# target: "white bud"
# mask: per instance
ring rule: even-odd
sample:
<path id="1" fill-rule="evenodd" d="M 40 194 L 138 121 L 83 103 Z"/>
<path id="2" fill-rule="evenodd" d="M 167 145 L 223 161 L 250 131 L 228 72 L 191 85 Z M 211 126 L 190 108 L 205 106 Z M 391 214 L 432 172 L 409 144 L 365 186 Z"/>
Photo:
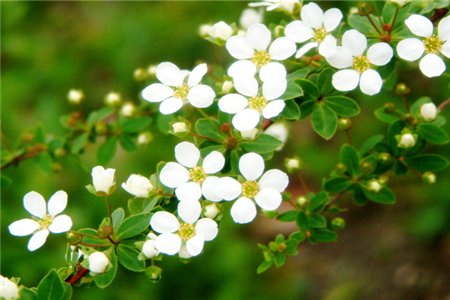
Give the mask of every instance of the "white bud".
<path id="1" fill-rule="evenodd" d="M 382 186 L 378 181 L 374 180 L 368 182 L 368 186 L 367 187 L 368 191 L 370 191 L 374 193 L 378 193 L 382 188 Z"/>
<path id="2" fill-rule="evenodd" d="M 113 169 L 109 168 L 105 170 L 102 166 L 97 166 L 92 169 L 92 171 L 93 185 L 96 191 L 99 192 L 103 192 L 107 194 L 111 193 L 110 192 L 110 189 L 114 187 L 115 185 L 115 169 Z"/>
<path id="3" fill-rule="evenodd" d="M 133 117 L 136 111 L 136 108 L 134 104 L 130 102 L 125 102 L 121 109 L 121 111 L 122 115 L 126 117 Z"/>
<path id="4" fill-rule="evenodd" d="M 121 102 L 121 98 L 120 94 L 114 92 L 110 92 L 112 93 L 107 94 L 105 98 L 105 103 L 110 106 L 115 107 L 117 107 Z"/>
<path id="5" fill-rule="evenodd" d="M 144 176 L 132 174 L 133 175 L 130 175 L 126 183 L 122 183 L 122 188 L 128 192 L 129 193 L 138 197 L 146 198 L 148 197 L 150 192 L 153 190 L 153 186 L 148 178 L 144 177 Z"/>
<path id="6" fill-rule="evenodd" d="M 220 21 L 212 26 L 209 31 L 209 35 L 214 38 L 219 38 L 225 41 L 229 39 L 233 33 L 233 30 L 229 25 L 222 21 Z"/>
<path id="7" fill-rule="evenodd" d="M 142 250 L 142 252 L 146 257 L 151 258 L 152 258 L 158 255 L 159 253 L 159 251 L 155 248 L 156 242 L 156 240 L 152 239 L 151 240 L 147 240 L 144 244 Z"/>
<path id="8" fill-rule="evenodd" d="M 94 273 L 104 273 L 109 263 L 109 260 L 106 255 L 102 252 L 95 252 L 88 256 L 89 266 L 89 270 Z"/>
<path id="9" fill-rule="evenodd" d="M 415 145 L 416 142 L 414 137 L 412 134 L 408 133 L 401 135 L 400 141 L 398 145 L 399 147 L 408 148 L 409 148 Z"/>
<path id="10" fill-rule="evenodd" d="M 389 0 L 389 2 L 395 6 L 400 8 L 404 6 L 413 0 Z"/>
<path id="11" fill-rule="evenodd" d="M 234 86 L 232 81 L 225 81 L 222 86 L 222 93 L 227 94 L 230 92 L 230 91 Z"/>
<path id="12" fill-rule="evenodd" d="M 149 75 L 154 75 L 152 76 L 156 75 L 157 67 L 158 66 L 152 65 L 148 67 L 147 71 Z"/>
<path id="13" fill-rule="evenodd" d="M 247 30 L 250 26 L 256 23 L 262 23 L 263 18 L 262 14 L 253 9 L 249 8 L 243 11 L 241 16 L 240 19 L 240 23 L 243 28 Z"/>
<path id="14" fill-rule="evenodd" d="M 271 125 L 263 132 L 276 138 L 282 142 L 283 143 L 285 143 L 287 139 L 288 135 L 288 130 L 285 124 L 283 123 L 276 123 Z M 283 146 L 280 147 L 275 150 L 279 151 L 281 150 Z"/>
<path id="15" fill-rule="evenodd" d="M 149 144 L 153 139 L 153 136 L 151 132 L 150 131 L 147 131 L 140 133 L 137 139 L 138 144 L 141 145 Z"/>
<path id="16" fill-rule="evenodd" d="M 359 14 L 358 13 L 359 11 L 357 7 L 351 7 L 349 11 L 349 15 Z"/>
<path id="17" fill-rule="evenodd" d="M 68 94 L 68 101 L 73 104 L 80 104 L 81 102 L 84 98 L 84 94 L 82 90 L 71 89 Z"/>
<path id="18" fill-rule="evenodd" d="M 177 122 L 172 125 L 174 133 L 179 133 L 188 131 L 187 130 L 187 128 L 186 123 L 182 122 Z"/>
<path id="19" fill-rule="evenodd" d="M 202 37 L 207 37 L 209 34 L 209 32 L 212 26 L 208 24 L 203 24 L 205 25 L 201 25 L 199 29 L 199 35 Z"/>
<path id="20" fill-rule="evenodd" d="M 20 298 L 19 293 L 19 289 L 16 283 L 7 278 L 0 275 L 0 298 L 2 299 L 9 300 L 18 299 Z"/>
<path id="21" fill-rule="evenodd" d="M 254 140 L 258 132 L 258 129 L 254 128 L 253 129 L 245 131 L 242 131 L 240 132 L 243 139 L 245 139 Z"/>
<path id="22" fill-rule="evenodd" d="M 427 103 L 423 105 L 422 105 L 420 109 L 420 113 L 423 118 L 427 121 L 434 120 L 436 117 L 437 113 L 437 109 L 434 103 Z"/>
<path id="23" fill-rule="evenodd" d="M 216 204 L 211 204 L 206 206 L 205 207 L 205 211 L 204 215 L 209 218 L 214 219 L 220 212 L 220 211 Z"/>

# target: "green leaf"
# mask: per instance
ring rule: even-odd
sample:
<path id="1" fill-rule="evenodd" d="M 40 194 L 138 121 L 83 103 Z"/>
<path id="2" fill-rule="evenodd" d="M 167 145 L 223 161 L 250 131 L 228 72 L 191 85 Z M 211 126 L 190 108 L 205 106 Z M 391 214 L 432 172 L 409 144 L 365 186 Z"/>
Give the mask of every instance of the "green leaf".
<path id="1" fill-rule="evenodd" d="M 395 203 L 395 196 L 394 194 L 388 187 L 384 186 L 377 194 L 369 192 L 363 187 L 361 187 L 362 190 L 365 196 L 370 200 L 374 202 L 385 204 L 391 204 Z"/>
<path id="2" fill-rule="evenodd" d="M 137 149 L 138 148 L 136 143 L 132 137 L 128 135 L 123 134 L 119 136 L 119 141 L 123 149 L 128 152 L 135 152 Z"/>
<path id="3" fill-rule="evenodd" d="M 11 178 L 8 177 L 2 173 L 1 174 L 1 183 L 0 185 L 2 189 L 4 189 L 8 186 L 13 182 Z"/>
<path id="4" fill-rule="evenodd" d="M 66 282 L 63 282 L 64 292 L 64 294 L 61 300 L 68 300 L 72 299 L 72 285 Z"/>
<path id="5" fill-rule="evenodd" d="M 305 240 L 306 238 L 306 233 L 304 232 L 299 231 L 292 233 L 290 236 L 290 238 L 297 240 L 299 243 Z"/>
<path id="6" fill-rule="evenodd" d="M 223 112 L 220 109 L 218 112 L 219 124 L 227 123 L 231 124 L 233 115 Z"/>
<path id="7" fill-rule="evenodd" d="M 151 123 L 151 119 L 149 117 L 145 116 L 136 116 L 138 117 L 130 118 L 123 118 L 120 123 L 120 127 L 123 132 L 126 133 L 136 133 L 143 130 L 144 129 Z"/>
<path id="8" fill-rule="evenodd" d="M 129 213 L 133 215 L 137 214 L 142 213 L 142 200 L 140 199 L 129 199 L 128 202 L 128 210 L 131 212 Z"/>
<path id="9" fill-rule="evenodd" d="M 375 135 L 364 142 L 364 143 L 361 147 L 359 153 L 360 157 L 362 157 L 364 156 L 373 148 L 384 139 L 384 135 Z"/>
<path id="10" fill-rule="evenodd" d="M 125 213 L 123 209 L 124 208 L 117 208 L 112 214 L 113 223 L 114 229 L 114 231 L 117 231 L 123 221 Z"/>
<path id="11" fill-rule="evenodd" d="M 385 112 L 385 110 L 383 107 L 376 110 L 374 111 L 375 115 L 379 120 L 389 124 L 395 121 L 400 119 L 401 118 L 397 115 L 393 113 L 389 113 Z"/>
<path id="12" fill-rule="evenodd" d="M 204 119 L 200 119 L 196 122 L 195 126 L 197 133 L 206 137 L 216 140 L 223 141 L 226 136 L 226 134 L 220 131 L 219 126 L 220 128 L 220 125 L 218 121 L 213 119 L 208 119 L 202 118 Z"/>
<path id="13" fill-rule="evenodd" d="M 57 270 L 52 269 L 41 281 L 38 286 L 37 292 L 38 300 L 59 300 L 63 298 L 65 291 L 62 283 L 56 271 Z"/>
<path id="14" fill-rule="evenodd" d="M 114 108 L 109 107 L 105 107 L 97 111 L 93 111 L 92 114 L 91 112 L 87 119 L 87 124 L 90 125 L 90 126 L 99 121 L 102 120 L 107 117 L 114 113 Z"/>
<path id="15" fill-rule="evenodd" d="M 99 147 L 97 154 L 97 160 L 99 165 L 106 165 L 112 160 L 115 155 L 117 147 L 117 136 L 112 136 L 108 138 L 107 138 L 105 142 Z"/>
<path id="16" fill-rule="evenodd" d="M 342 192 L 346 190 L 351 186 L 353 185 L 353 182 L 345 177 L 335 177 L 326 181 L 324 185 L 325 190 L 326 190 L 331 193 L 338 193 Z"/>
<path id="17" fill-rule="evenodd" d="M 336 131 L 338 122 L 338 118 L 335 112 L 329 107 L 322 102 L 315 104 L 314 109 L 311 116 L 311 120 L 313 128 L 319 135 L 326 139 L 330 139 L 334 135 Z"/>
<path id="18" fill-rule="evenodd" d="M 288 100 L 290 101 L 285 101 L 285 106 L 281 114 L 281 116 L 288 120 L 297 120 L 300 116 L 300 108 L 298 104 L 294 101 L 292 100 Z"/>
<path id="19" fill-rule="evenodd" d="M 326 225 L 326 221 L 324 217 L 320 215 L 316 214 L 312 214 L 311 216 L 310 214 L 310 223 L 312 228 L 324 228 Z"/>
<path id="20" fill-rule="evenodd" d="M 94 277 L 94 281 L 99 288 L 105 288 L 109 285 L 110 285 L 113 280 L 115 277 L 117 270 L 117 259 L 114 251 L 110 251 L 110 257 L 109 257 L 112 268 L 105 272 L 106 273 L 95 275 Z"/>
<path id="21" fill-rule="evenodd" d="M 313 111 L 315 107 L 316 101 L 314 100 L 310 100 L 303 102 L 300 106 L 300 111 L 301 113 L 300 118 L 301 120 L 304 119 L 310 115 Z"/>
<path id="22" fill-rule="evenodd" d="M 405 126 L 405 124 L 402 120 L 398 120 L 394 122 L 389 126 L 387 139 L 389 144 L 391 147 L 395 155 L 397 155 L 399 150 L 398 146 L 398 142 L 395 136 L 401 134 L 401 132 Z"/>
<path id="23" fill-rule="evenodd" d="M 410 109 L 410 113 L 414 116 L 420 117 L 420 110 L 421 106 L 427 103 L 433 103 L 432 99 L 428 97 L 421 97 L 411 105 Z"/>
<path id="24" fill-rule="evenodd" d="M 161 195 L 154 195 L 149 198 L 145 199 L 143 203 L 143 208 L 142 213 L 148 213 L 154 208 L 156 204 L 162 197 Z"/>
<path id="25" fill-rule="evenodd" d="M 84 147 L 87 141 L 89 136 L 89 132 L 85 132 L 74 139 L 72 144 L 71 147 L 71 153 L 74 154 L 78 154 L 80 150 L 82 150 Z"/>
<path id="26" fill-rule="evenodd" d="M 422 138 L 428 142 L 434 144 L 439 144 L 439 145 L 448 143 L 449 141 L 449 137 L 446 132 L 439 127 L 431 123 L 422 123 L 418 125 L 418 130 Z"/>
<path id="27" fill-rule="evenodd" d="M 355 189 L 354 191 L 353 198 L 354 202 L 358 205 L 364 205 L 366 202 L 367 204 L 367 198 L 364 193 L 362 188 L 358 185 L 355 185 Z"/>
<path id="28" fill-rule="evenodd" d="M 45 132 L 43 128 L 42 124 L 39 124 L 36 129 L 34 135 L 33 142 L 36 143 L 45 144 Z"/>
<path id="29" fill-rule="evenodd" d="M 22 287 L 21 296 L 20 300 L 38 300 L 38 298 L 36 292 L 28 288 L 24 287 Z"/>
<path id="30" fill-rule="evenodd" d="M 297 210 L 291 210 L 277 216 L 277 220 L 281 221 L 282 222 L 292 222 L 296 221 L 298 212 Z"/>
<path id="31" fill-rule="evenodd" d="M 149 227 L 150 217 L 151 219 L 151 214 L 147 213 L 143 214 L 133 215 L 125 219 L 117 231 L 116 234 L 117 239 L 120 240 L 130 238 L 139 234 Z"/>
<path id="32" fill-rule="evenodd" d="M 265 261 L 261 263 L 257 269 L 257 273 L 260 274 L 267 270 L 272 264 L 273 262 L 272 260 L 270 261 Z"/>
<path id="33" fill-rule="evenodd" d="M 439 171 L 444 169 L 449 166 L 449 161 L 445 158 L 439 155 L 433 154 L 424 154 L 422 155 L 418 155 L 414 157 L 409 158 L 409 157 L 405 158 L 404 161 L 407 165 L 416 170 L 423 173 L 428 171 L 433 172 Z"/>
<path id="34" fill-rule="evenodd" d="M 337 236 L 335 232 L 328 230 L 318 230 L 314 232 L 312 236 L 318 241 L 323 242 L 332 242 L 336 240 L 337 238 Z"/>
<path id="35" fill-rule="evenodd" d="M 324 204 L 327 199 L 328 195 L 328 193 L 323 191 L 318 193 L 313 197 L 311 199 L 311 203 L 309 207 L 308 208 L 309 211 L 313 211 L 317 208 Z"/>
<path id="36" fill-rule="evenodd" d="M 332 77 L 334 73 L 335 73 L 333 69 L 329 68 L 325 68 L 319 75 L 317 81 L 317 85 L 320 91 L 320 94 L 323 95 L 329 94 L 330 92 L 334 90 L 334 86 L 332 84 Z"/>
<path id="37" fill-rule="evenodd" d="M 329 107 L 334 110 L 335 113 L 339 116 L 346 117 L 350 117 L 358 115 L 360 111 L 360 109 L 357 103 L 352 99 L 347 97 L 341 96 L 328 96 L 323 99 L 324 103 Z"/>
<path id="38" fill-rule="evenodd" d="M 303 98 L 306 100 L 315 100 L 319 98 L 320 94 L 318 87 L 311 81 L 310 80 L 302 79 L 295 79 L 294 82 L 299 85 L 302 89 L 304 94 Z"/>
<path id="39" fill-rule="evenodd" d="M 297 217 L 296 221 L 298 226 L 302 231 L 306 231 L 309 230 L 310 226 L 310 220 L 307 215 L 303 211 L 299 211 Z"/>
<path id="40" fill-rule="evenodd" d="M 51 155 L 47 152 L 40 152 L 36 157 L 37 162 L 40 167 L 47 173 L 49 173 L 52 169 L 52 165 L 53 161 Z"/>
<path id="41" fill-rule="evenodd" d="M 348 168 L 347 172 L 353 177 L 351 178 L 357 178 L 361 173 L 361 171 L 359 167 L 359 163 L 360 159 L 358 153 L 354 147 L 350 145 L 346 144 L 341 148 L 340 154 L 340 158 L 342 163 L 346 165 Z"/>
<path id="42" fill-rule="evenodd" d="M 367 36 L 379 36 L 379 35 L 370 22 L 367 17 L 360 16 L 360 15 L 356 13 L 351 15 L 348 18 L 348 24 L 353 28 L 366 35 Z M 377 17 L 371 14 L 370 15 L 371 19 L 373 20 L 377 20 Z"/>
<path id="43" fill-rule="evenodd" d="M 145 270 L 145 262 L 144 260 L 140 260 L 138 259 L 139 253 L 138 251 L 130 247 L 119 244 L 117 248 L 116 249 L 117 256 L 120 263 L 126 268 L 132 271 L 137 272 L 141 272 Z"/>
<path id="44" fill-rule="evenodd" d="M 287 100 L 297 98 L 301 96 L 303 96 L 303 91 L 301 87 L 297 84 L 293 82 L 289 82 L 288 80 L 286 91 L 284 93 L 279 99 Z"/>
<path id="45" fill-rule="evenodd" d="M 309 72 L 309 70 L 305 69 L 300 69 L 294 72 L 289 74 L 287 77 L 288 82 L 292 82 L 296 79 L 305 79 Z"/>
<path id="46" fill-rule="evenodd" d="M 284 265 L 286 257 L 284 253 L 280 252 L 275 256 L 274 264 L 275 262 L 276 267 L 280 267 Z"/>
<path id="47" fill-rule="evenodd" d="M 274 137 L 270 135 L 266 134 L 260 134 L 256 140 L 252 141 L 245 141 L 238 144 L 242 147 L 242 148 L 248 152 L 263 153 L 264 153 L 276 150 L 278 148 L 284 144 L 281 141 Z"/>

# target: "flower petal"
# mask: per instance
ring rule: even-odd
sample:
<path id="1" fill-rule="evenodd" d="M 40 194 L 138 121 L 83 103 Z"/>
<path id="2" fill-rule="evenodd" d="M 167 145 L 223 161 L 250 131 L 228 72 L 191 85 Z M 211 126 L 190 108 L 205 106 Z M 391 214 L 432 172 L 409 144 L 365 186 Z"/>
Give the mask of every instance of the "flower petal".
<path id="1" fill-rule="evenodd" d="M 264 82 L 276 79 L 285 78 L 286 78 L 287 74 L 286 69 L 281 63 L 275 62 L 271 62 L 261 67 L 259 74 L 259 78 Z"/>
<path id="2" fill-rule="evenodd" d="M 265 81 L 262 86 L 262 93 L 264 98 L 268 101 L 279 98 L 281 96 L 285 93 L 287 86 L 287 80 L 284 78 L 273 78 L 273 79 Z"/>
<path id="3" fill-rule="evenodd" d="M 342 19 L 343 15 L 341 11 L 337 8 L 333 8 L 328 10 L 324 13 L 323 21 L 325 30 L 329 32 L 333 31 L 340 23 Z"/>
<path id="4" fill-rule="evenodd" d="M 233 125 L 237 130 L 242 131 L 250 130 L 254 128 L 258 125 L 260 119 L 260 115 L 258 111 L 251 109 L 247 108 L 240 112 L 239 112 L 233 117 L 232 122 Z"/>
<path id="5" fill-rule="evenodd" d="M 313 28 L 318 29 L 322 27 L 323 21 L 324 16 L 323 11 L 318 5 L 312 2 L 305 5 L 304 5 L 301 11 L 301 18 L 306 25 Z"/>
<path id="6" fill-rule="evenodd" d="M 45 218 L 45 217 L 47 213 L 46 202 L 42 195 L 34 191 L 33 191 L 31 192 L 30 192 L 25 195 L 23 200 L 25 209 L 30 213 L 33 215 L 38 217 L 42 219 Z"/>
<path id="7" fill-rule="evenodd" d="M 194 182 L 190 182 L 182 183 L 180 186 L 175 189 L 175 193 L 178 200 L 183 201 L 194 200 L 198 200 L 202 197 L 202 192 L 201 187 L 199 183 Z"/>
<path id="8" fill-rule="evenodd" d="M 325 37 L 325 38 L 319 46 L 319 54 L 326 58 L 332 55 L 336 52 L 337 44 L 337 40 L 331 35 L 329 35 Z"/>
<path id="9" fill-rule="evenodd" d="M 213 220 L 209 218 L 202 218 L 196 223 L 195 228 L 196 235 L 199 235 L 203 237 L 205 241 L 210 241 L 214 239 L 217 236 L 218 232 L 218 227 L 217 223 Z"/>
<path id="10" fill-rule="evenodd" d="M 225 161 L 223 154 L 217 151 L 212 151 L 211 153 L 206 156 L 204 160 L 202 165 L 204 170 L 206 174 L 213 174 L 219 172 L 223 168 Z"/>
<path id="11" fill-rule="evenodd" d="M 243 110 L 248 106 L 248 102 L 247 98 L 239 94 L 228 94 L 224 96 L 219 100 L 218 105 L 220 110 L 226 113 L 233 114 L 237 113 Z"/>
<path id="12" fill-rule="evenodd" d="M 33 235 L 30 239 L 28 243 L 28 250 L 30 251 L 34 251 L 42 246 L 45 242 L 49 234 L 49 231 L 46 229 L 39 231 Z"/>
<path id="13" fill-rule="evenodd" d="M 450 16 L 447 16 L 440 21 L 438 27 L 438 38 L 442 41 L 449 41 L 450 39 Z"/>
<path id="14" fill-rule="evenodd" d="M 255 77 L 245 76 L 234 76 L 233 79 L 235 89 L 241 94 L 245 96 L 252 97 L 256 96 L 258 91 L 258 83 Z"/>
<path id="15" fill-rule="evenodd" d="M 68 196 L 66 192 L 61 190 L 52 195 L 48 202 L 47 207 L 48 205 L 48 212 L 50 216 L 54 217 L 65 209 L 67 204 L 67 200 Z"/>
<path id="16" fill-rule="evenodd" d="M 204 239 L 202 236 L 196 235 L 187 241 L 186 244 L 187 251 L 188 251 L 190 255 L 195 256 L 199 255 L 202 251 L 204 246 Z"/>
<path id="17" fill-rule="evenodd" d="M 428 54 L 422 58 L 419 65 L 420 69 L 425 76 L 430 77 L 434 77 L 439 76 L 444 72 L 446 68 L 445 64 L 441 58 L 438 55 L 429 53 L 431 54 Z"/>
<path id="18" fill-rule="evenodd" d="M 285 101 L 283 100 L 273 100 L 275 101 L 270 101 L 267 105 L 263 110 L 262 113 L 264 118 L 269 119 L 278 116 L 283 110 L 285 106 Z"/>
<path id="19" fill-rule="evenodd" d="M 334 76 L 332 78 L 332 83 L 335 88 L 340 91 L 348 91 L 353 90 L 358 86 L 360 74 L 355 70 L 341 70 L 332 75 Z"/>
<path id="20" fill-rule="evenodd" d="M 253 77 L 256 73 L 257 68 L 255 64 L 252 62 L 248 60 L 241 60 L 234 62 L 229 68 L 227 72 L 228 75 L 233 78 L 236 76 L 246 76 Z"/>
<path id="21" fill-rule="evenodd" d="M 197 147 L 193 144 L 189 142 L 182 142 L 178 144 L 177 144 L 175 148 L 175 156 L 177 161 L 184 166 L 189 168 L 193 168 L 196 167 L 198 162 L 200 158 L 200 152 Z"/>
<path id="22" fill-rule="evenodd" d="M 397 52 L 399 56 L 403 59 L 410 61 L 414 61 L 420 58 L 425 50 L 425 48 L 424 43 L 420 40 L 416 38 L 408 38 L 399 42 L 397 46 Z"/>
<path id="23" fill-rule="evenodd" d="M 182 86 L 183 84 L 184 77 L 186 76 L 186 73 L 181 71 L 177 66 L 172 63 L 168 62 L 162 62 L 164 63 L 160 63 L 157 67 L 156 73 L 156 77 L 164 84 L 169 86 L 178 87 Z"/>
<path id="24" fill-rule="evenodd" d="M 288 58 L 293 55 L 296 50 L 296 45 L 294 41 L 286 37 L 282 37 L 275 39 L 269 48 L 269 54 L 272 60 L 284 60 Z"/>
<path id="25" fill-rule="evenodd" d="M 166 186 L 171 188 L 175 188 L 186 182 L 190 179 L 190 173 L 186 168 L 181 165 L 177 163 L 171 162 L 170 162 L 165 165 L 161 171 L 160 176 L 160 181 Z"/>
<path id="26" fill-rule="evenodd" d="M 193 86 L 198 84 L 202 79 L 203 77 L 207 72 L 207 64 L 205 63 L 203 63 L 196 66 L 189 75 L 187 83 L 189 87 L 193 87 Z"/>
<path id="27" fill-rule="evenodd" d="M 238 197 L 242 192 L 242 187 L 240 183 L 235 179 L 230 177 L 222 177 L 217 181 L 216 186 L 216 193 L 219 197 L 225 199 L 223 200 L 229 201 L 234 199 Z"/>
<path id="28" fill-rule="evenodd" d="M 287 174 L 277 169 L 271 169 L 264 174 L 258 182 L 260 189 L 270 188 L 274 188 L 280 193 L 284 192 L 289 182 L 289 178 L 288 178 Z"/>
<path id="29" fill-rule="evenodd" d="M 302 21 L 300 21 L 296 20 L 288 24 L 285 29 L 285 35 L 289 38 L 298 43 L 301 43 L 306 41 L 314 37 L 315 33 L 313 29 Z"/>
<path id="30" fill-rule="evenodd" d="M 250 46 L 245 37 L 239 36 L 233 36 L 227 40 L 226 45 L 225 45 L 231 56 L 238 59 L 249 59 L 253 57 L 254 53 L 254 49 Z"/>
<path id="31" fill-rule="evenodd" d="M 195 200 L 185 200 L 187 201 L 183 201 L 179 202 L 178 207 L 178 214 L 182 220 L 186 223 L 190 224 L 194 224 L 199 218 L 201 213 L 201 206 L 199 201 Z"/>
<path id="32" fill-rule="evenodd" d="M 345 32 L 342 38 L 342 46 L 349 50 L 352 54 L 353 56 L 357 57 L 362 56 L 364 52 L 367 47 L 367 38 L 363 34 L 358 31 L 354 29 Z"/>
<path id="33" fill-rule="evenodd" d="M 370 69 L 361 74 L 360 81 L 360 88 L 362 92 L 368 95 L 373 95 L 378 93 L 381 89 L 382 85 L 382 81 L 381 77 L 377 71 Z"/>
<path id="34" fill-rule="evenodd" d="M 211 87 L 206 85 L 196 85 L 191 88 L 187 96 L 188 101 L 195 107 L 200 108 L 204 108 L 209 107 L 213 102 L 214 97 L 215 99 L 215 93 Z"/>
<path id="35" fill-rule="evenodd" d="M 160 252 L 168 255 L 172 255 L 176 254 L 180 250 L 182 242 L 182 241 L 181 237 L 176 234 L 169 233 L 165 233 L 158 236 L 156 240 L 155 248 Z"/>
<path id="36" fill-rule="evenodd" d="M 318 43 L 316 42 L 310 42 L 301 47 L 297 52 L 295 56 L 297 58 L 299 58 L 306 54 L 308 51 L 318 46 Z"/>
<path id="37" fill-rule="evenodd" d="M 352 66 L 353 62 L 353 56 L 351 52 L 346 48 L 341 46 L 337 46 L 333 55 L 326 57 L 327 62 L 332 66 L 339 69 L 346 68 Z"/>
<path id="38" fill-rule="evenodd" d="M 255 204 L 248 198 L 244 197 L 241 197 L 234 203 L 230 211 L 232 217 L 235 223 L 238 223 L 243 224 L 251 222 L 255 218 L 257 213 Z"/>
<path id="39" fill-rule="evenodd" d="M 30 219 L 24 219 L 13 222 L 8 228 L 11 234 L 15 236 L 26 236 L 31 234 L 39 228 L 40 226 L 38 222 L 34 220 Z"/>
<path id="40" fill-rule="evenodd" d="M 442 45 L 441 49 L 441 53 L 447 57 L 448 58 L 450 58 L 450 40 L 446 42 Z"/>
<path id="41" fill-rule="evenodd" d="M 257 51 L 262 51 L 266 50 L 270 42 L 271 38 L 271 34 L 269 29 L 263 24 L 258 23 L 252 25 L 248 28 L 246 38 L 249 45 L 254 49 L 259 50 Z"/>
<path id="42" fill-rule="evenodd" d="M 382 66 L 388 63 L 391 59 L 393 55 L 393 50 L 389 45 L 389 44 L 382 42 L 375 44 L 368 48 L 367 57 L 370 63 L 378 66 Z"/>
<path id="43" fill-rule="evenodd" d="M 150 102 L 160 102 L 174 95 L 174 92 L 172 88 L 166 85 L 159 83 L 155 83 L 146 87 L 142 92 L 142 97 L 146 100 Z"/>
<path id="44" fill-rule="evenodd" d="M 427 18 L 424 16 L 416 14 L 414 14 L 405 20 L 405 23 L 412 33 L 418 36 L 425 37 L 430 37 L 433 33 L 433 25 L 431 21 Z"/>
<path id="45" fill-rule="evenodd" d="M 183 101 L 180 99 L 173 97 L 167 99 L 162 102 L 159 108 L 160 112 L 165 115 L 171 114 L 179 110 L 183 105 Z"/>
<path id="46" fill-rule="evenodd" d="M 72 227 L 73 224 L 71 219 L 69 216 L 65 215 L 59 215 L 61 216 L 57 216 L 52 222 L 49 227 L 50 232 L 55 233 L 55 234 L 69 231 Z"/>
<path id="47" fill-rule="evenodd" d="M 255 195 L 255 200 L 259 207 L 260 207 L 265 210 L 271 211 L 277 209 L 280 205 L 282 201 L 282 197 L 280 193 L 274 188 L 266 188 L 261 190 L 260 190 L 256 196 Z"/>
<path id="48" fill-rule="evenodd" d="M 264 165 L 264 160 L 261 155 L 252 152 L 250 153 L 245 154 L 240 158 L 239 163 L 239 169 L 241 173 L 245 178 L 248 181 L 254 181 L 259 178 L 262 174 L 264 170 L 265 164 Z"/>
<path id="49" fill-rule="evenodd" d="M 205 198 L 210 201 L 215 202 L 219 202 L 223 200 L 224 199 L 217 195 L 216 189 L 216 185 L 219 180 L 219 177 L 215 176 L 208 176 L 202 184 L 201 189 L 202 187 L 202 192 Z"/>
<path id="50" fill-rule="evenodd" d="M 178 231 L 180 227 L 180 223 L 176 217 L 172 214 L 168 212 L 164 211 L 157 211 L 152 217 L 150 221 L 150 225 L 154 231 L 158 232 L 159 233 L 172 233 Z"/>

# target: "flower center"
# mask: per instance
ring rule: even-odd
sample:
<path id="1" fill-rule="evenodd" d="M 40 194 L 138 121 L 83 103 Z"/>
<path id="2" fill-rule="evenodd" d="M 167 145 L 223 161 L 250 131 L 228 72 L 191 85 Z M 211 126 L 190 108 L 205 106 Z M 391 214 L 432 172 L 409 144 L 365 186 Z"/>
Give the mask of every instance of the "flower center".
<path id="1" fill-rule="evenodd" d="M 259 191 L 260 190 L 258 185 L 256 181 L 246 181 L 246 182 L 242 184 L 242 196 L 249 198 L 254 198 Z"/>
<path id="2" fill-rule="evenodd" d="M 250 60 L 258 67 L 260 67 L 265 65 L 271 61 L 270 55 L 265 51 L 255 51 L 255 53 L 252 59 Z"/>
<path id="3" fill-rule="evenodd" d="M 47 229 L 52 223 L 52 222 L 54 218 L 47 214 L 44 218 L 37 221 L 40 226 L 39 225 L 39 230 Z"/>
<path id="4" fill-rule="evenodd" d="M 256 96 L 250 99 L 249 100 L 249 108 L 256 110 L 260 112 L 265 108 L 268 103 L 268 102 L 264 97 L 260 96 Z"/>
<path id="5" fill-rule="evenodd" d="M 198 166 L 191 169 L 190 170 L 190 178 L 195 182 L 200 184 L 204 182 L 207 176 L 202 167 Z"/>
<path id="6" fill-rule="evenodd" d="M 325 38 L 328 34 L 328 33 L 324 28 L 320 28 L 315 31 L 315 35 L 313 39 L 315 41 L 319 44 L 322 43 Z"/>
<path id="7" fill-rule="evenodd" d="M 439 38 L 435 36 L 432 36 L 424 40 L 425 51 L 428 53 L 431 53 L 436 54 L 440 52 L 443 42 L 441 42 Z"/>
<path id="8" fill-rule="evenodd" d="M 193 224 L 181 223 L 180 228 L 178 232 L 178 234 L 184 241 L 188 241 L 190 239 L 195 236 L 195 227 Z"/>
<path id="9" fill-rule="evenodd" d="M 190 89 L 187 85 L 183 85 L 182 87 L 179 87 L 175 89 L 174 96 L 176 98 L 183 100 L 183 101 L 187 99 L 187 96 Z"/>
<path id="10" fill-rule="evenodd" d="M 361 57 L 355 57 L 353 61 L 353 68 L 357 71 L 361 73 L 362 73 L 370 68 L 371 65 L 367 57 L 363 56 L 359 56 Z"/>

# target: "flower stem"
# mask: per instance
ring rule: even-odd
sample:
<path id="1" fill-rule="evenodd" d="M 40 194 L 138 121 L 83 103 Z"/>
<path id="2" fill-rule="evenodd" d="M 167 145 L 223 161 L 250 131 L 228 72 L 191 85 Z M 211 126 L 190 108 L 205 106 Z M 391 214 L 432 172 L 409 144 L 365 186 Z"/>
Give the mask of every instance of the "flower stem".
<path id="1" fill-rule="evenodd" d="M 72 276 L 64 282 L 70 283 L 68 284 L 72 285 L 75 284 L 75 283 L 89 272 L 89 269 L 87 269 L 83 267 L 80 266 L 80 268 L 76 274 Z"/>
<path id="2" fill-rule="evenodd" d="M 303 178 L 300 172 L 298 172 L 298 177 L 304 189 L 307 193 L 310 193 L 310 191 L 307 186 L 306 183 Z"/>
<path id="3" fill-rule="evenodd" d="M 107 207 L 109 215 L 111 229 L 112 231 L 112 235 L 114 235 L 114 229 L 112 215 L 111 208 L 109 200 L 109 197 L 107 196 L 105 196 Z"/>
<path id="4" fill-rule="evenodd" d="M 367 17 L 369 21 L 377 32 L 378 32 L 381 37 L 383 35 L 379 29 L 375 24 L 370 16 L 371 15 L 367 15 Z"/>
<path id="5" fill-rule="evenodd" d="M 390 27 L 389 33 L 393 31 L 396 20 L 398 14 L 399 8 L 396 8 L 393 19 L 391 25 L 391 29 Z"/>
<path id="6" fill-rule="evenodd" d="M 405 96 L 403 96 L 403 101 L 408 114 L 410 113 L 410 109 L 409 104 Z"/>
<path id="7" fill-rule="evenodd" d="M 352 145 L 351 136 L 350 138 L 349 130 L 345 130 L 346 137 L 349 145 Z"/>
<path id="8" fill-rule="evenodd" d="M 442 110 L 447 106 L 450 104 L 450 98 L 440 104 L 437 108 L 438 110 Z"/>

